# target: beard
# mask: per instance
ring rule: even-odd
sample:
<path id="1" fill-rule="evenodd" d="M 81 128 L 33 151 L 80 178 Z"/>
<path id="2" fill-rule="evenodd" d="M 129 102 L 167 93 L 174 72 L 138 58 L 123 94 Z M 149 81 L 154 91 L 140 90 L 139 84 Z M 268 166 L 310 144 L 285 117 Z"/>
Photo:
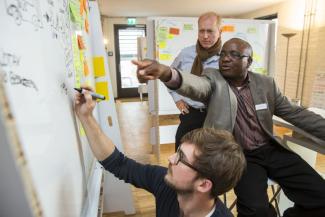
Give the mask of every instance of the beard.
<path id="1" fill-rule="evenodd" d="M 194 192 L 194 187 L 193 182 L 194 182 L 196 178 L 192 180 L 194 181 L 189 184 L 190 185 L 184 186 L 178 186 L 171 182 L 172 181 L 168 179 L 168 175 L 170 178 L 172 175 L 172 171 L 170 165 L 169 165 L 167 173 L 164 178 L 165 183 L 171 188 L 179 195 L 192 195 Z"/>

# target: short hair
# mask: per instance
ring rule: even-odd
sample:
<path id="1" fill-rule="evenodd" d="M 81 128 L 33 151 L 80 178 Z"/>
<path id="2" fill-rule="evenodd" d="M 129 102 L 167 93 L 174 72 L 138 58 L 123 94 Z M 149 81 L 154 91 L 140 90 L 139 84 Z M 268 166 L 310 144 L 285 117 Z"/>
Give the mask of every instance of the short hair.
<path id="1" fill-rule="evenodd" d="M 214 198 L 228 191 L 234 187 L 240 179 L 246 166 L 246 160 L 241 146 L 235 142 L 233 135 L 229 132 L 224 130 L 219 130 L 212 128 L 199 128 L 185 134 L 181 140 L 182 143 L 186 142 L 187 143 L 194 144 L 198 152 L 193 165 L 198 169 L 200 177 L 205 177 L 212 181 L 213 185 L 210 195 Z"/>
<path id="2" fill-rule="evenodd" d="M 214 12 L 210 11 L 211 12 L 207 12 L 200 15 L 198 19 L 198 24 L 201 22 L 199 21 L 212 17 L 216 18 L 216 25 L 218 28 L 219 29 L 220 29 L 221 21 L 221 16 Z"/>
<path id="3" fill-rule="evenodd" d="M 241 44 L 241 46 L 244 46 L 247 51 L 248 51 L 250 56 L 253 57 L 253 49 L 249 42 L 243 39 L 239 38 L 232 38 L 230 39 L 223 44 L 230 43 L 233 41 L 237 42 Z"/>

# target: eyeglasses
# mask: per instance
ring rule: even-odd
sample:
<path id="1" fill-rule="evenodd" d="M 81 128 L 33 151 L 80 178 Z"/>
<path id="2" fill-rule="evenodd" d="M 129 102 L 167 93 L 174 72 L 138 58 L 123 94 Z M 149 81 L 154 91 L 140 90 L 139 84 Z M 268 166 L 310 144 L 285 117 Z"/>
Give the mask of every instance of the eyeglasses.
<path id="1" fill-rule="evenodd" d="M 185 156 L 183 152 L 180 148 L 182 146 L 179 146 L 176 152 L 175 165 L 178 165 L 179 162 L 181 162 L 185 165 L 198 172 L 198 173 L 202 173 L 199 170 L 199 169 L 192 165 L 184 159 L 184 155 Z"/>
<path id="2" fill-rule="evenodd" d="M 233 59 L 236 60 L 243 59 L 241 58 L 247 57 L 251 57 L 248 55 L 243 55 L 236 51 L 232 51 L 228 52 L 224 51 L 222 51 L 219 53 L 219 57 L 222 58 L 226 58 L 224 57 L 228 56 Z"/>

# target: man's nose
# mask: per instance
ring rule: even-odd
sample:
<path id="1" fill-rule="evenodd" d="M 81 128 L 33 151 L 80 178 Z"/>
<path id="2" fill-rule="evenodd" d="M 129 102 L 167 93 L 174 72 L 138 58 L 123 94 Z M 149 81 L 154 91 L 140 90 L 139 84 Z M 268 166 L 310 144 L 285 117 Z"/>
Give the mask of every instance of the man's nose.
<path id="1" fill-rule="evenodd" d="M 208 38 L 208 36 L 209 36 L 207 31 L 204 31 L 204 38 Z"/>

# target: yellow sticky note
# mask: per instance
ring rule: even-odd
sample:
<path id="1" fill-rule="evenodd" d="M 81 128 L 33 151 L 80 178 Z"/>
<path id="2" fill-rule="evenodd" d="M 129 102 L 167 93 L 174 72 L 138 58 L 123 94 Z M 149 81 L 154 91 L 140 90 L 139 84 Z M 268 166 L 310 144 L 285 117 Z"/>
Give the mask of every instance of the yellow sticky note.
<path id="1" fill-rule="evenodd" d="M 83 136 L 81 137 L 86 136 L 86 134 L 82 125 L 80 123 L 79 127 L 80 125 L 79 132 L 80 136 Z"/>
<path id="2" fill-rule="evenodd" d="M 81 83 L 82 66 L 81 64 L 80 57 L 80 53 L 77 42 L 77 39 L 75 35 L 72 35 L 72 42 L 73 60 L 75 72 L 75 87 L 80 87 Z"/>
<path id="3" fill-rule="evenodd" d="M 170 40 L 174 38 L 174 35 L 172 34 L 168 34 L 168 37 L 166 37 Z"/>
<path id="4" fill-rule="evenodd" d="M 172 60 L 172 55 L 170 54 L 159 54 L 159 60 L 165 61 Z"/>
<path id="5" fill-rule="evenodd" d="M 166 48 L 167 44 L 166 41 L 161 41 L 163 42 L 159 42 L 159 48 L 162 49 Z"/>
<path id="6" fill-rule="evenodd" d="M 95 86 L 96 92 L 97 93 L 105 96 L 105 100 L 109 101 L 107 100 L 109 100 L 108 87 L 108 82 L 96 82 Z"/>
<path id="7" fill-rule="evenodd" d="M 105 76 L 106 72 L 105 74 L 104 59 L 104 57 L 100 56 L 98 57 L 93 57 L 93 64 L 94 72 L 94 76 L 97 77 Z"/>

